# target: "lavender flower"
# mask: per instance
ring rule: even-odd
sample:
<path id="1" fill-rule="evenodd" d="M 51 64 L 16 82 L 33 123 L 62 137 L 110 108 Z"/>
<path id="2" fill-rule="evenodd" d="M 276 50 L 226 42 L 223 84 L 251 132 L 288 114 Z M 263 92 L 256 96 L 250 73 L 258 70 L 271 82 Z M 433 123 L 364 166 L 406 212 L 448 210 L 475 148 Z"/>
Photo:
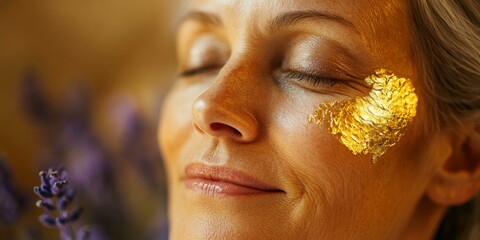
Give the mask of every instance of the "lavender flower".
<path id="1" fill-rule="evenodd" d="M 143 180 L 155 191 L 163 191 L 161 184 L 159 184 L 157 177 L 158 177 L 157 170 L 162 167 L 160 163 L 162 162 L 160 158 L 159 151 L 156 147 L 152 147 L 151 142 L 155 142 L 156 136 L 150 133 L 155 132 L 156 126 L 151 126 L 145 117 L 141 113 L 135 103 L 134 99 L 126 97 L 118 97 L 112 106 L 112 119 L 116 128 L 120 135 L 122 154 L 133 165 L 134 169 L 138 171 Z"/>
<path id="2" fill-rule="evenodd" d="M 11 171 L 8 167 L 1 155 L 0 158 L 0 226 L 3 224 L 9 225 L 10 224 L 14 224 L 18 221 L 21 211 L 23 210 L 24 202 L 23 196 L 17 191 L 15 186 L 11 175 Z"/>
<path id="3" fill-rule="evenodd" d="M 67 187 L 68 183 L 67 178 L 67 173 L 64 169 L 54 170 L 50 169 L 46 172 L 42 171 L 39 174 L 41 182 L 40 186 L 34 186 L 34 192 L 41 198 L 36 203 L 37 207 L 43 208 L 47 214 L 40 215 L 39 219 L 45 226 L 60 229 L 60 236 L 62 240 L 87 240 L 89 237 L 89 230 L 83 227 L 75 236 L 71 224 L 77 220 L 83 212 L 82 208 L 78 207 L 70 209 L 70 205 L 74 198 L 75 192 L 73 188 Z"/>

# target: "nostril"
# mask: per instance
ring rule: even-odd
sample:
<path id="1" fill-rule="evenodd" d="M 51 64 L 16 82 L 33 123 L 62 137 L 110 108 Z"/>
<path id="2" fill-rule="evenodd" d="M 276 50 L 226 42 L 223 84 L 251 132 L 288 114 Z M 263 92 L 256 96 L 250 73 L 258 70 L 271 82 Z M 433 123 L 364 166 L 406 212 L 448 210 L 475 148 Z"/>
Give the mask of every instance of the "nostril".
<path id="1" fill-rule="evenodd" d="M 241 132 L 235 128 L 225 124 L 219 123 L 211 123 L 210 126 L 211 130 L 214 131 L 224 131 L 233 133 L 233 134 L 238 136 L 242 136 Z"/>

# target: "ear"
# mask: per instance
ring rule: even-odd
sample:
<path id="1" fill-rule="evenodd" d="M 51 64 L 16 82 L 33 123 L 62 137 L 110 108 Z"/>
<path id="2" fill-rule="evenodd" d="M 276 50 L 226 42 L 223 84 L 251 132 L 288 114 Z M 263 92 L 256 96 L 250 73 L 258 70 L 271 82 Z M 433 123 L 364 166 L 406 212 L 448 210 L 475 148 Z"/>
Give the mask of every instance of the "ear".
<path id="1" fill-rule="evenodd" d="M 443 162 L 441 162 L 437 171 L 426 190 L 427 196 L 434 202 L 440 205 L 448 206 L 455 205 L 460 205 L 472 199 L 480 190 L 480 120 L 462 127 L 457 129 L 455 133 L 449 135 L 450 143 L 452 150 L 450 156 L 447 156 Z"/>

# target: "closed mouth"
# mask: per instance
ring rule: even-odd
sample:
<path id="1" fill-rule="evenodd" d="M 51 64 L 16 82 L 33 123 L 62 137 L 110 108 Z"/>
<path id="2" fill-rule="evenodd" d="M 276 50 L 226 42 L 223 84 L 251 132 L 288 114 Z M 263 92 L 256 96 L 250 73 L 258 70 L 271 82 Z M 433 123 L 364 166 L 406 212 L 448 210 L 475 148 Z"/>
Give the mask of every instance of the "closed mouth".
<path id="1" fill-rule="evenodd" d="M 256 195 L 283 193 L 286 193 L 284 191 L 272 185 L 259 180 L 241 171 L 231 168 L 223 166 L 209 166 L 197 163 L 191 163 L 185 169 L 185 185 L 187 189 L 206 195 L 215 196 L 233 196 Z"/>

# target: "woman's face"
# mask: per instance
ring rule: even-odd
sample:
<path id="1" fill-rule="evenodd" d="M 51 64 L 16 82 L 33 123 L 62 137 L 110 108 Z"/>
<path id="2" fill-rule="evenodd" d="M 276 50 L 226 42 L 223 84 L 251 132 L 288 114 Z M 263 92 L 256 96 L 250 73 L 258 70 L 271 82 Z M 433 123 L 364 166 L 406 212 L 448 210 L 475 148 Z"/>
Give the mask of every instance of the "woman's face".
<path id="1" fill-rule="evenodd" d="M 433 170 L 425 159 L 433 154 L 425 145 L 419 145 L 422 114 L 421 95 L 417 117 L 400 142 L 384 154 L 378 163 L 372 164 L 370 155 L 354 155 L 343 145 L 322 128 L 307 121 L 307 117 L 319 104 L 367 95 L 370 90 L 363 79 L 379 68 L 391 69 L 396 75 L 411 79 L 416 88 L 420 88 L 411 54 L 410 26 L 407 1 L 387 0 L 383 1 L 264 0 L 246 1 L 200 0 L 192 2 L 179 26 L 177 43 L 180 74 L 165 103 L 159 130 L 160 141 L 166 164 L 169 184 L 171 235 L 172 239 L 394 239 L 413 234 L 412 220 Z"/>

